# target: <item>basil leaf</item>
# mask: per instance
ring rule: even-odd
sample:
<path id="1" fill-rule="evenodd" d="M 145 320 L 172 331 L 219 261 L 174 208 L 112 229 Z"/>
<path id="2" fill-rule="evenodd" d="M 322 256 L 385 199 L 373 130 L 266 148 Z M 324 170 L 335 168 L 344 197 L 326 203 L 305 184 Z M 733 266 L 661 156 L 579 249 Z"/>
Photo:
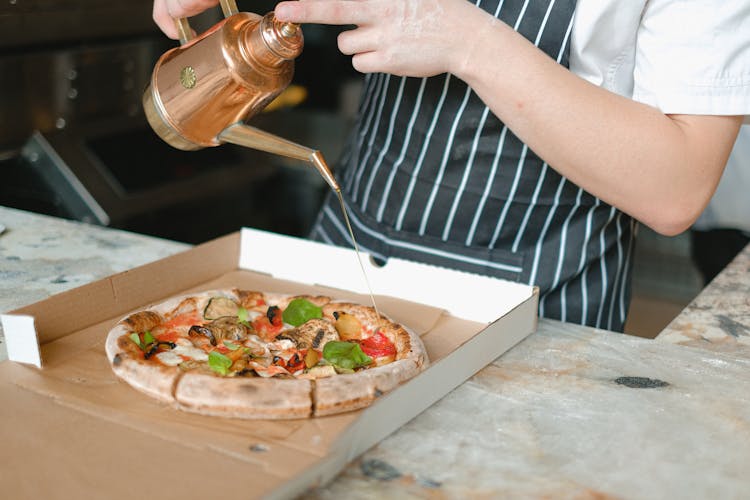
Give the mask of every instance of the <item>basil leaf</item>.
<path id="1" fill-rule="evenodd" d="M 229 341 L 228 340 L 224 340 L 223 343 L 227 348 L 233 351 L 239 350 L 240 346 Z"/>
<path id="2" fill-rule="evenodd" d="M 305 299 L 298 298 L 293 300 L 292 300 L 282 314 L 282 318 L 284 322 L 296 327 L 301 325 L 313 318 L 322 318 L 322 309 Z"/>
<path id="3" fill-rule="evenodd" d="M 208 363 L 210 368 L 215 372 L 221 375 L 227 375 L 230 368 L 232 364 L 232 360 L 226 356 L 216 351 L 210 351 L 208 358 Z"/>
<path id="4" fill-rule="evenodd" d="M 330 341 L 324 345 L 323 354 L 324 359 L 331 363 L 335 368 L 347 371 L 368 365 L 372 363 L 372 359 L 363 352 L 359 344 L 351 342 Z"/>
<path id="5" fill-rule="evenodd" d="M 139 348 L 143 349 L 143 345 L 138 334 L 139 333 L 131 333 L 129 337 Z"/>
<path id="6" fill-rule="evenodd" d="M 144 334 L 143 341 L 145 345 L 151 344 L 151 343 L 155 342 L 155 339 L 152 334 L 148 331 L 147 330 Z"/>
<path id="7" fill-rule="evenodd" d="M 237 311 L 238 321 L 247 323 L 249 320 L 249 313 L 247 309 L 243 307 L 239 307 Z"/>

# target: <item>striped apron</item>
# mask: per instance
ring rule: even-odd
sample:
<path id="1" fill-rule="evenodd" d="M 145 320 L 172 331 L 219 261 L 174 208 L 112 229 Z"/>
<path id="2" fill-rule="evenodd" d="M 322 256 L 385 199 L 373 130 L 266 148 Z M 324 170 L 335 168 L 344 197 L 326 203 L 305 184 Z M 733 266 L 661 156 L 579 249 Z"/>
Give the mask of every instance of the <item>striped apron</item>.
<path id="1" fill-rule="evenodd" d="M 560 176 L 514 135 L 461 80 L 449 74 L 426 78 L 410 78 L 381 74 L 367 74 L 355 125 L 337 169 L 358 245 L 376 259 L 384 261 L 393 256 L 540 286 L 540 316 L 615 330 L 622 330 L 629 301 L 635 221 Z M 478 6 L 503 20 L 566 68 L 575 0 L 476 0 Z M 336 196 L 328 196 L 311 232 L 311 238 L 335 245 L 352 246 Z"/>

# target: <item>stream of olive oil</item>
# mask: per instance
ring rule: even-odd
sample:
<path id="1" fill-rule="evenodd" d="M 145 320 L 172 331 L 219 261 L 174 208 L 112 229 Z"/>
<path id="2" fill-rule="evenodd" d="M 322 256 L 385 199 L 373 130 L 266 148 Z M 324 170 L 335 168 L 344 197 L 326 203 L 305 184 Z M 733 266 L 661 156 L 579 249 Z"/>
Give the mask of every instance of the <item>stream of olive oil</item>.
<path id="1" fill-rule="evenodd" d="M 354 236 L 351 224 L 348 216 L 348 212 L 340 189 L 336 189 L 335 191 L 338 197 L 340 204 L 343 213 L 347 228 L 351 237 L 360 267 L 365 281 L 370 295 L 372 303 L 377 315 L 379 316 L 379 311 L 377 307 L 372 289 L 362 261 L 361 254 L 358 245 Z"/>

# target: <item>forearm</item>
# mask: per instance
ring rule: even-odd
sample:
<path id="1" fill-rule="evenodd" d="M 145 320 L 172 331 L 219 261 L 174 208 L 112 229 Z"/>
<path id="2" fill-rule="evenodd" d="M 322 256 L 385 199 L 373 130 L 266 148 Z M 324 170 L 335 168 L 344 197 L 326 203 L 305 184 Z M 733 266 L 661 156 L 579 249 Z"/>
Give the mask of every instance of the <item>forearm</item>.
<path id="1" fill-rule="evenodd" d="M 667 234 L 676 234 L 687 228 L 707 204 L 717 184 L 741 121 L 740 117 L 670 117 L 653 108 L 622 97 L 586 82 L 558 64 L 506 25 L 493 19 L 487 19 L 485 30 L 473 33 L 466 40 L 467 52 L 455 60 L 451 71 L 464 80 L 509 128 L 555 170 L 592 194 L 628 213 L 658 231 Z"/>

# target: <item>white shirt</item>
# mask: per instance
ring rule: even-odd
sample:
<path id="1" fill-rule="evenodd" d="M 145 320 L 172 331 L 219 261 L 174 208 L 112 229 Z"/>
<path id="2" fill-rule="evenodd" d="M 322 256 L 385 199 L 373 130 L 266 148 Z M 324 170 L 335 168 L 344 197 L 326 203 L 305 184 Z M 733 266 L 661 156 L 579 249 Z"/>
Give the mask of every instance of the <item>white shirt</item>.
<path id="1" fill-rule="evenodd" d="M 750 115 L 750 0 L 578 0 L 571 36 L 570 69 L 583 78 L 616 93 L 653 106 L 665 113 L 684 114 Z"/>
<path id="2" fill-rule="evenodd" d="M 624 96 L 655 107 L 665 113 L 688 114 L 747 115 L 720 183 L 708 207 L 695 225 L 699 229 L 734 228 L 750 231 L 750 0 L 578 0 L 571 37 L 570 70 L 592 83 Z"/>

